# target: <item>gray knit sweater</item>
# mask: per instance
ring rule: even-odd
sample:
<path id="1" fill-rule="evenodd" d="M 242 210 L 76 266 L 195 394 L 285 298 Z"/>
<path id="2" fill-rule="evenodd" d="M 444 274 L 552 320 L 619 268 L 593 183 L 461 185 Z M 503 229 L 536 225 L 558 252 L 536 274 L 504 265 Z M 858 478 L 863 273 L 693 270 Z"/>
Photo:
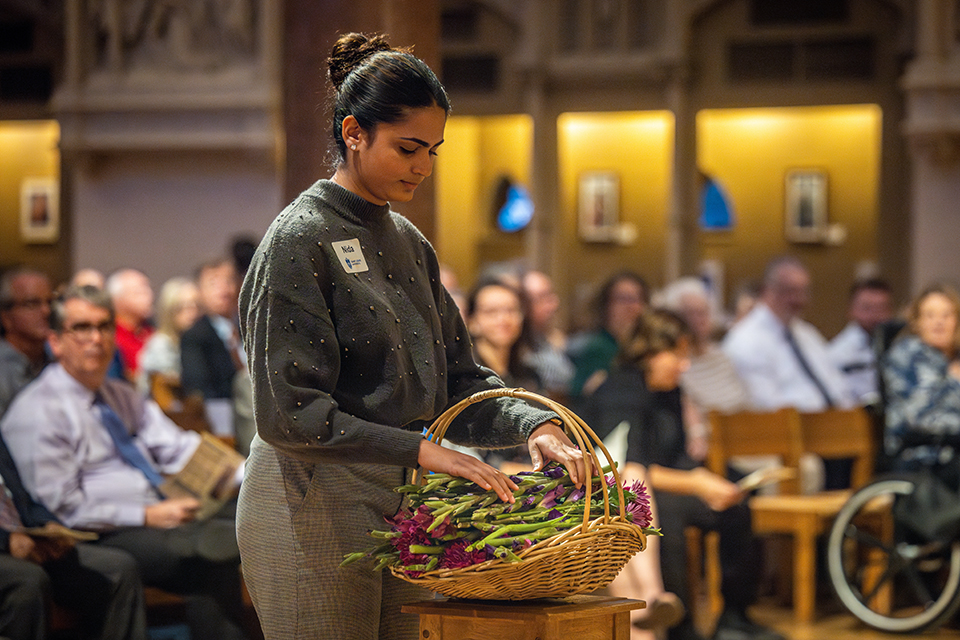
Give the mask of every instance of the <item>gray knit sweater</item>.
<path id="1" fill-rule="evenodd" d="M 431 245 L 409 221 L 384 206 L 375 205 L 327 180 L 320 180 L 291 203 L 270 226 L 247 273 L 240 295 L 240 317 L 254 390 L 255 415 L 259 436 L 285 454 L 307 462 L 376 463 L 416 467 L 422 429 L 450 405 L 475 392 L 503 385 L 497 376 L 474 362 L 470 339 L 454 302 L 440 283 L 438 261 Z M 450 428 L 445 438 L 460 444 L 492 448 L 523 443 L 535 427 L 556 415 L 508 397 L 471 405 Z"/>

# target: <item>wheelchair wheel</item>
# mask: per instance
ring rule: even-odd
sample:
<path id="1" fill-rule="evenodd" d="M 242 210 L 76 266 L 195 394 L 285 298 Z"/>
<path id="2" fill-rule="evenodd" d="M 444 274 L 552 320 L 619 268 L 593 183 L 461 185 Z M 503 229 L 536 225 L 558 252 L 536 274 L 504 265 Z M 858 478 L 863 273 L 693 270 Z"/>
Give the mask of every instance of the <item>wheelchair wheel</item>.
<path id="1" fill-rule="evenodd" d="M 895 521 L 893 508 L 899 496 L 909 495 L 915 486 L 909 476 L 892 476 L 875 481 L 856 492 L 840 511 L 831 529 L 828 540 L 827 555 L 830 582 L 843 605 L 862 622 L 881 631 L 905 633 L 935 627 L 946 621 L 960 607 L 960 540 L 949 543 L 920 539 Z"/>

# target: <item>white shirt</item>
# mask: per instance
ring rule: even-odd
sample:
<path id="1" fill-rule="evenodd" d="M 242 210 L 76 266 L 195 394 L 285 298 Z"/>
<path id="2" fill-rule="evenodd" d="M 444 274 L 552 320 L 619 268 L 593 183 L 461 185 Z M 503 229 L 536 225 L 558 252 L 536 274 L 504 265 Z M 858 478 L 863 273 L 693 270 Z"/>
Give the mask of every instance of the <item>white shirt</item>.
<path id="1" fill-rule="evenodd" d="M 816 385 L 805 372 L 785 336 L 785 327 L 765 304 L 760 303 L 730 330 L 723 343 L 723 350 L 733 363 L 747 390 L 754 408 L 760 410 L 774 410 L 787 406 L 810 412 L 823 411 L 828 405 Z M 826 388 L 835 406 L 851 407 L 856 404 L 842 374 L 829 359 L 825 341 L 815 327 L 799 319 L 793 319 L 789 326 L 799 347 L 814 373 Z"/>
<path id="2" fill-rule="evenodd" d="M 879 399 L 876 359 L 870 334 L 855 322 L 851 322 L 831 340 L 828 346 L 828 353 L 832 362 L 845 376 L 848 386 L 859 404 L 869 404 Z"/>
<path id="3" fill-rule="evenodd" d="M 100 417 L 100 409 L 94 405 L 95 394 L 82 385 L 58 364 L 53 364 L 18 394 L 0 424 L 0 430 L 28 491 L 68 526 L 86 529 L 107 530 L 125 526 L 144 526 L 145 507 L 160 501 L 158 495 L 142 472 L 122 459 Z M 176 473 L 186 464 L 200 443 L 199 434 L 181 429 L 166 416 L 153 401 L 145 400 L 129 383 L 108 379 L 98 391 L 131 431 L 136 445 L 162 474 Z"/>

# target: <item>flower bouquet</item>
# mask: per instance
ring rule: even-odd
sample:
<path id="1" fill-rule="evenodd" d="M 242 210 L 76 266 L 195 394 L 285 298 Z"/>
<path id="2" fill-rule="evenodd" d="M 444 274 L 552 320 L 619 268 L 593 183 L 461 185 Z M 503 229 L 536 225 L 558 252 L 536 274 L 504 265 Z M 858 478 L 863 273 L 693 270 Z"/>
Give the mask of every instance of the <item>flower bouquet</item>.
<path id="1" fill-rule="evenodd" d="M 377 542 L 371 549 L 347 555 L 344 564 L 368 557 L 375 558 L 375 569 L 388 568 L 397 577 L 451 597 L 510 600 L 565 596 L 594 591 L 609 584 L 628 560 L 645 547 L 646 535 L 660 533 L 651 527 L 649 498 L 642 484 L 624 486 L 608 452 L 589 427 L 570 411 L 551 400 L 521 389 L 499 389 L 476 393 L 445 412 L 428 430 L 428 437 L 439 443 L 451 421 L 463 407 L 489 398 L 507 395 L 547 406 L 559 414 L 569 434 L 590 461 L 594 474 L 580 489 L 575 488 L 563 467 L 552 463 L 537 472 L 524 472 L 511 477 L 517 486 L 514 503 L 499 502 L 496 494 L 464 479 L 442 474 L 430 474 L 396 489 L 409 497 L 409 504 L 388 522 L 391 529 L 370 532 Z M 605 454 L 608 466 L 601 465 L 594 444 Z"/>

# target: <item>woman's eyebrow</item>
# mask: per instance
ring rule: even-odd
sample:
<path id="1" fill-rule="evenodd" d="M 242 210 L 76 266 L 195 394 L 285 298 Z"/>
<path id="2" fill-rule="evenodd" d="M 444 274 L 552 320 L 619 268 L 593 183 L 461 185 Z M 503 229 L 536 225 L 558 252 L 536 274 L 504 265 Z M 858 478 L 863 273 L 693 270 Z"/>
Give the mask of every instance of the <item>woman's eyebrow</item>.
<path id="1" fill-rule="evenodd" d="M 423 140 L 417 138 L 411 137 L 403 137 L 402 140 L 409 141 L 413 142 L 421 146 L 429 148 L 431 147 L 429 143 Z M 439 141 L 439 142 L 432 146 L 436 147 L 442 144 L 444 140 Z"/>

